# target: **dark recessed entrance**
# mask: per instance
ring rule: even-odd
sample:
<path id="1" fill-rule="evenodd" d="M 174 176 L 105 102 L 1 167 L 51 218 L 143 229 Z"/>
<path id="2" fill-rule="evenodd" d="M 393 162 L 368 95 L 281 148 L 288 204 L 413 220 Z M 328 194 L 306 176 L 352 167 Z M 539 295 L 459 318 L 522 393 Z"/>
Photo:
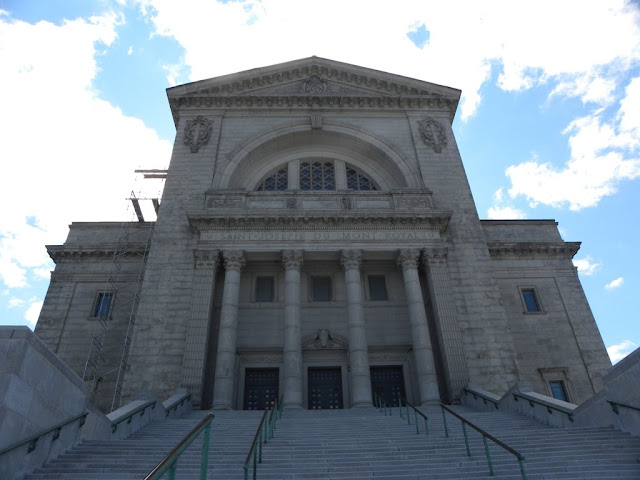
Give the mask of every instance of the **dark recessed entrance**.
<path id="1" fill-rule="evenodd" d="M 340 366 L 333 368 L 309 368 L 308 373 L 308 401 L 309 409 L 339 409 L 343 408 L 343 402 L 341 372 Z"/>
<path id="2" fill-rule="evenodd" d="M 372 391 L 383 398 L 387 404 L 397 406 L 399 396 L 405 397 L 403 377 L 402 370 L 402 366 L 376 366 L 370 368 L 371 377 Z"/>
<path id="3" fill-rule="evenodd" d="M 244 403 L 244 410 L 262 410 L 273 407 L 278 396 L 279 376 L 279 372 L 277 368 L 271 369 L 245 369 L 245 376 Z"/>

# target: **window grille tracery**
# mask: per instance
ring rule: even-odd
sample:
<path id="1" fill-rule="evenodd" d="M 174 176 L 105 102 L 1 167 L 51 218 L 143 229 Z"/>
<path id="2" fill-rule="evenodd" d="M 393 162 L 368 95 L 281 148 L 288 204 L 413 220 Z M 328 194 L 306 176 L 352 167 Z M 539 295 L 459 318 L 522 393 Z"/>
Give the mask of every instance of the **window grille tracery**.
<path id="1" fill-rule="evenodd" d="M 375 185 L 366 177 L 354 169 L 350 167 L 346 167 L 347 188 L 351 190 L 358 190 L 363 191 L 376 190 Z"/>
<path id="2" fill-rule="evenodd" d="M 300 190 L 335 190 L 335 177 L 334 164 L 331 162 L 300 162 Z"/>
<path id="3" fill-rule="evenodd" d="M 258 186 L 257 191 L 268 191 L 287 190 L 288 186 L 288 167 L 286 164 L 285 166 L 276 171 L 275 173 L 268 177 Z"/>

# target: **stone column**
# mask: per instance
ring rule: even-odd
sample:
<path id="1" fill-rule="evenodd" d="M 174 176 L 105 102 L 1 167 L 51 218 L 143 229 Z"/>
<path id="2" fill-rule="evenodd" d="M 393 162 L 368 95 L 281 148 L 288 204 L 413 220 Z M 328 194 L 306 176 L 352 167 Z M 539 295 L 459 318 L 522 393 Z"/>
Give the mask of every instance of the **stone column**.
<path id="1" fill-rule="evenodd" d="M 194 250 L 195 268 L 192 291 L 190 314 L 188 320 L 182 374 L 182 386 L 191 392 L 194 406 L 200 406 L 202 402 L 202 388 L 203 384 L 208 340 L 209 338 L 211 309 L 215 284 L 215 279 L 219 261 L 219 250 Z"/>
<path id="2" fill-rule="evenodd" d="M 351 403 L 353 407 L 372 406 L 371 384 L 367 345 L 366 332 L 362 302 L 362 288 L 360 270 L 362 254 L 360 250 L 342 250 L 341 255 L 341 261 L 345 274 L 349 336 L 349 357 L 351 392 Z"/>
<path id="3" fill-rule="evenodd" d="M 282 255 L 282 260 L 285 271 L 285 287 L 284 296 L 285 300 L 284 315 L 283 372 L 283 402 L 285 408 L 302 408 L 303 396 L 303 382 L 302 359 L 300 304 L 300 271 L 303 261 L 303 252 L 299 250 L 283 250 Z"/>
<path id="4" fill-rule="evenodd" d="M 225 271 L 225 277 L 220 322 L 218 347 L 216 361 L 213 406 L 218 409 L 232 409 L 235 378 L 235 369 L 237 334 L 238 305 L 240 281 L 240 273 L 245 264 L 244 256 L 242 251 L 224 251 L 223 256 Z"/>
<path id="5" fill-rule="evenodd" d="M 419 403 L 422 405 L 430 403 L 438 403 L 440 399 L 436 373 L 424 302 L 418 274 L 418 268 L 419 250 L 411 249 L 402 249 L 398 257 L 398 265 L 402 268 L 408 309 L 419 390 Z"/>
<path id="6" fill-rule="evenodd" d="M 468 382 L 468 377 L 461 334 L 458 322 L 456 307 L 453 299 L 451 283 L 447 263 L 447 248 L 431 248 L 423 250 L 423 263 L 427 276 L 429 291 L 431 299 L 440 349 L 442 356 L 445 379 L 448 392 L 448 400 L 458 398 L 463 388 Z"/>

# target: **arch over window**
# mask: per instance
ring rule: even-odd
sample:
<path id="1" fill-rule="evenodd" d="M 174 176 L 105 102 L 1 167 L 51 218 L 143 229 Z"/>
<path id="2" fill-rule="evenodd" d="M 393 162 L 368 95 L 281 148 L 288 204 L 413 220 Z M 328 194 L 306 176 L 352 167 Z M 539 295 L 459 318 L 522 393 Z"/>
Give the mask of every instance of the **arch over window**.
<path id="1" fill-rule="evenodd" d="M 321 130 L 311 130 L 307 122 L 303 124 L 288 125 L 275 129 L 269 129 L 237 147 L 228 157 L 222 158 L 212 182 L 211 188 L 241 189 L 256 190 L 269 177 L 288 163 L 288 190 L 299 189 L 299 162 L 332 162 L 334 166 L 335 190 L 347 190 L 345 165 L 349 166 L 371 182 L 377 191 L 385 191 L 397 188 L 424 188 L 417 164 L 410 164 L 397 150 L 383 142 L 380 138 L 363 131 L 349 127 L 327 123 Z M 357 186 L 368 185 L 358 180 Z"/>

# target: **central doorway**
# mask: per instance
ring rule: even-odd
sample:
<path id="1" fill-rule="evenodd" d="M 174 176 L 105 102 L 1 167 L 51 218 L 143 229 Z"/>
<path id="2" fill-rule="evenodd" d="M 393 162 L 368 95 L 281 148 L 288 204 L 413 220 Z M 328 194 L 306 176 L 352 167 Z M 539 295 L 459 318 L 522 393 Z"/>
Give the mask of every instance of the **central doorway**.
<path id="1" fill-rule="evenodd" d="M 260 369 L 245 369 L 244 410 L 262 410 L 273 407 L 278 396 L 279 376 L 279 372 L 277 368 L 264 368 Z"/>
<path id="2" fill-rule="evenodd" d="M 402 369 L 402 366 L 373 366 L 370 368 L 372 392 L 383 398 L 387 405 L 398 406 L 399 400 L 399 396 L 405 397 L 404 385 Z"/>
<path id="3" fill-rule="evenodd" d="M 318 368 L 314 367 L 308 369 L 308 409 L 343 409 L 342 379 L 340 367 L 322 367 Z"/>

